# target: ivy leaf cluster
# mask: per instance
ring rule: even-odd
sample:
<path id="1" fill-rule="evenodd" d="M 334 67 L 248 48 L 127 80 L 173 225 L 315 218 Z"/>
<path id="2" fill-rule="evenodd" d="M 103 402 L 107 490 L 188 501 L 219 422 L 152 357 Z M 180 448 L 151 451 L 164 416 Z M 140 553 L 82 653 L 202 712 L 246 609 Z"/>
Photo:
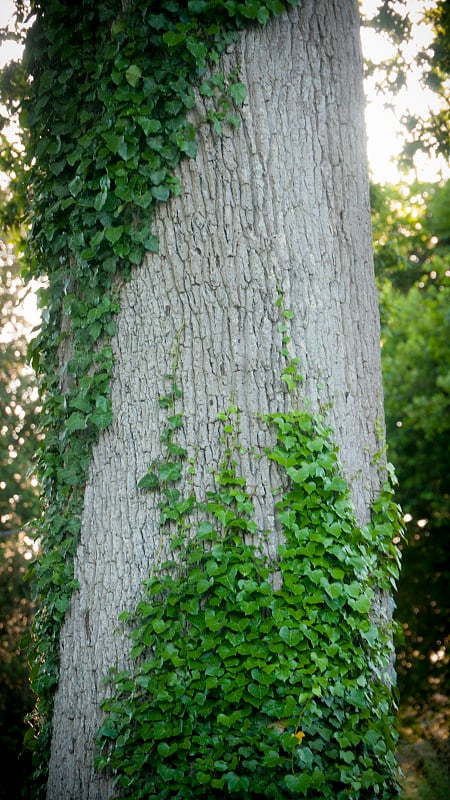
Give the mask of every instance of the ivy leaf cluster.
<path id="1" fill-rule="evenodd" d="M 244 476 L 239 476 L 232 449 L 239 447 L 237 408 L 221 415 L 226 435 L 226 457 L 216 477 L 216 489 L 201 501 L 190 496 L 185 518 L 165 513 L 161 528 L 178 519 L 179 537 L 172 537 L 174 556 L 144 582 L 144 595 L 134 612 L 121 615 L 131 628 L 133 669 L 114 676 L 114 695 L 103 704 L 106 716 L 98 735 L 97 767 L 114 775 L 120 798 L 198 798 L 232 796 L 243 798 L 278 798 L 300 796 L 319 800 L 397 796 L 396 771 L 389 669 L 391 631 L 380 629 L 370 615 L 375 591 L 391 586 L 398 573 L 398 554 L 391 542 L 402 521 L 388 482 L 374 507 L 372 523 L 361 529 L 356 523 L 346 482 L 341 476 L 331 430 L 305 410 L 267 416 L 264 421 L 274 429 L 277 444 L 264 455 L 278 464 L 289 482 L 276 507 L 285 542 L 272 564 L 251 543 L 257 528 Z M 160 470 L 159 480 L 147 488 L 159 488 L 165 498 L 160 507 L 166 508 L 168 496 Z M 185 523 L 193 509 L 197 512 L 194 526 Z M 179 508 L 180 496 L 171 494 Z"/>

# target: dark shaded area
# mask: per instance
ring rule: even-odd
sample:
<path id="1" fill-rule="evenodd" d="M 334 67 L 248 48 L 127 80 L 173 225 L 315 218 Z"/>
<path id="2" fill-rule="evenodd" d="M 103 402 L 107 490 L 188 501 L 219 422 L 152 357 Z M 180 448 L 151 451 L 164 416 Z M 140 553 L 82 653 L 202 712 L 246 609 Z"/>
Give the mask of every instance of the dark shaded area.
<path id="1" fill-rule="evenodd" d="M 24 549 L 17 536 L 0 539 L 0 742 L 0 800 L 15 800 L 21 797 L 26 776 L 31 773 L 31 755 L 22 749 L 23 738 L 28 727 L 24 720 L 26 715 L 31 712 L 34 702 L 29 684 L 28 669 L 22 639 L 31 624 L 32 610 L 28 586 L 24 579 L 25 568 Z"/>

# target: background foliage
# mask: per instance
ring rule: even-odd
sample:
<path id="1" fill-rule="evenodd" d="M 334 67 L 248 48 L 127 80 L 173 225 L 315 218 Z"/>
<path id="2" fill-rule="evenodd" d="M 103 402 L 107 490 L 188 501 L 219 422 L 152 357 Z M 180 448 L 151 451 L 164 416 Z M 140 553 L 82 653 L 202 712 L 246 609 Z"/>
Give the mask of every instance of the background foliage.
<path id="1" fill-rule="evenodd" d="M 403 551 L 403 568 L 399 583 L 397 618 L 402 624 L 405 638 L 398 645 L 398 672 L 404 735 L 403 760 L 408 773 L 406 788 L 408 798 L 445 798 L 450 790 L 449 757 L 447 738 L 449 719 L 449 675 L 450 609 L 448 588 L 450 579 L 450 303 L 450 185 L 444 184 L 389 187 L 373 187 L 373 213 L 375 237 L 375 258 L 379 283 L 383 329 L 382 355 L 389 454 L 396 467 L 399 483 L 397 495 L 406 515 L 407 545 Z"/>
<path id="2" fill-rule="evenodd" d="M 448 697 L 449 583 L 450 469 L 450 236 L 450 183 L 440 185 L 407 185 L 383 190 L 376 186 L 373 194 L 376 264 L 382 302 L 383 336 L 382 349 L 388 441 L 399 479 L 398 497 L 408 518 L 408 546 L 404 553 L 404 571 L 400 582 L 398 615 L 405 629 L 405 644 L 400 648 L 398 664 L 402 697 L 423 705 L 432 703 L 433 696 L 440 691 Z"/>

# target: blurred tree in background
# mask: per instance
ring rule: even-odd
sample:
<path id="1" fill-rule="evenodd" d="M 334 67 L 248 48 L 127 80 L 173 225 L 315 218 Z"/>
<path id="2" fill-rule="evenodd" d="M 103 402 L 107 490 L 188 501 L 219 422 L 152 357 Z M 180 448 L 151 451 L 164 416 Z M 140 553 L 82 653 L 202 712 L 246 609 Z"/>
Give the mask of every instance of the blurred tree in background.
<path id="1" fill-rule="evenodd" d="M 375 259 L 380 290 L 383 331 L 382 352 L 389 456 L 395 465 L 399 482 L 398 498 L 409 521 L 407 527 L 408 546 L 404 550 L 402 575 L 399 586 L 397 617 L 404 627 L 405 641 L 398 654 L 398 667 L 402 702 L 414 700 L 419 705 L 431 705 L 437 692 L 447 695 L 449 691 L 448 660 L 450 597 L 448 591 L 450 576 L 450 300 L 450 182 L 444 185 L 418 185 L 394 187 L 374 187 L 372 196 L 375 244 Z"/>
<path id="2" fill-rule="evenodd" d="M 25 364 L 27 342 L 24 333 L 24 318 L 18 306 L 21 284 L 18 274 L 18 266 L 13 247 L 0 238 L 0 430 L 0 689 L 0 798 L 11 800 L 19 797 L 23 779 L 29 768 L 27 755 L 20 755 L 21 745 L 26 728 L 24 718 L 34 704 L 29 686 L 27 662 L 22 641 L 29 628 L 32 615 L 32 605 L 28 585 L 24 579 L 27 561 L 33 556 L 32 521 L 38 513 L 38 497 L 36 483 L 29 475 L 37 439 L 36 433 L 38 413 L 35 376 Z"/>

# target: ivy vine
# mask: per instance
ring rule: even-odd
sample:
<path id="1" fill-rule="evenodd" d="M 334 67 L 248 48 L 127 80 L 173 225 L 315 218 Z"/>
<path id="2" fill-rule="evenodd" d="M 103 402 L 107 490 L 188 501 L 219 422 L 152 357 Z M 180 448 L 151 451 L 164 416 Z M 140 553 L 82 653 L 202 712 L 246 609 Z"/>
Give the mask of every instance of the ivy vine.
<path id="1" fill-rule="evenodd" d="M 261 421 L 275 430 L 276 444 L 264 454 L 284 471 L 289 483 L 276 504 L 284 542 L 272 564 L 249 542 L 258 530 L 245 478 L 238 473 L 239 411 L 234 405 L 220 415 L 224 429 L 225 458 L 215 478 L 216 488 L 203 499 L 182 496 L 177 488 L 187 454 L 173 439 L 183 424 L 181 413 L 173 414 L 173 406 L 181 396 L 171 373 L 171 390 L 161 401 L 170 413 L 162 439 L 168 458 L 151 467 L 140 483 L 142 489 L 161 492 L 161 525 L 164 541 L 172 541 L 173 559 L 160 563 L 144 585 L 144 595 L 134 612 L 121 614 L 131 631 L 133 669 L 114 675 L 114 694 L 102 704 L 107 715 L 98 735 L 97 767 L 114 775 L 118 797 L 138 800 L 235 796 L 243 799 L 304 797 L 319 800 L 357 800 L 369 797 L 392 798 L 398 795 L 391 687 L 392 628 L 387 622 L 384 628 L 371 617 L 375 591 L 390 590 L 398 575 L 398 552 L 392 540 L 401 533 L 401 517 L 388 479 L 373 508 L 371 523 L 361 528 L 356 522 L 346 481 L 341 476 L 331 429 L 306 409 L 267 415 Z M 296 359 L 288 360 L 283 375 L 291 389 L 301 381 Z M 290 340 L 282 323 L 284 346 Z M 194 510 L 196 523 L 188 522 Z"/>
<path id="2" fill-rule="evenodd" d="M 194 87 L 208 102 L 207 120 L 219 134 L 224 124 L 238 125 L 236 107 L 245 100 L 245 89 L 236 72 L 226 76 L 216 68 L 221 54 L 243 26 L 255 23 L 265 24 L 272 14 L 280 14 L 297 0 L 262 0 L 228 0 L 151 3 L 146 0 L 84 0 L 75 4 L 49 0 L 31 0 L 30 8 L 35 20 L 26 38 L 21 124 L 25 134 L 22 167 L 24 185 L 33 187 L 28 203 L 31 228 L 25 261 L 27 278 L 44 278 L 47 286 L 40 291 L 43 328 L 30 347 L 32 364 L 41 378 L 45 439 L 38 455 L 38 469 L 44 493 L 44 513 L 39 532 L 43 552 L 33 571 L 40 604 L 34 629 L 31 679 L 39 701 L 27 742 L 35 749 L 36 785 L 44 783 L 50 746 L 52 709 L 59 668 L 59 632 L 74 589 L 73 560 L 79 537 L 84 488 L 93 447 L 101 431 L 111 423 L 110 382 L 114 358 L 109 340 L 114 335 L 120 282 L 130 277 L 132 267 L 141 264 L 145 252 L 157 252 L 158 241 L 151 228 L 154 206 L 177 195 L 181 189 L 175 170 L 182 157 L 195 157 L 197 131 L 186 115 L 195 105 Z"/>

